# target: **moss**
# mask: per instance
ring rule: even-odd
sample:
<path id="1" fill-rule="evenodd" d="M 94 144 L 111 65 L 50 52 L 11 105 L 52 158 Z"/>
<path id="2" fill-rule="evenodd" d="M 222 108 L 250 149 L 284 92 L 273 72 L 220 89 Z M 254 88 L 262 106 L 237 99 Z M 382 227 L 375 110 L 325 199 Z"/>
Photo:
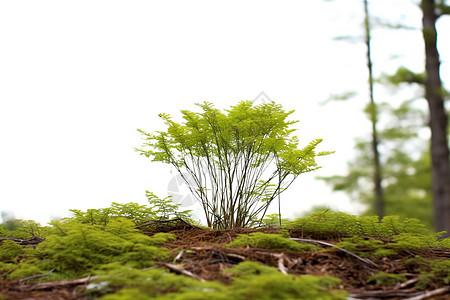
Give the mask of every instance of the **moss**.
<path id="1" fill-rule="evenodd" d="M 317 246 L 305 243 L 299 243 L 286 238 L 279 234 L 267 234 L 259 232 L 255 232 L 248 235 L 246 234 L 241 234 L 232 242 L 226 245 L 229 246 L 249 246 L 257 248 L 276 249 L 286 249 L 296 251 L 311 251 L 321 249 Z"/>
<path id="2" fill-rule="evenodd" d="M 0 279 L 6 279 L 12 271 L 13 272 L 16 268 L 17 270 L 17 264 L 0 262 Z"/>
<path id="3" fill-rule="evenodd" d="M 367 278 L 367 283 L 371 284 L 371 283 L 379 285 L 393 285 L 397 283 L 406 281 L 406 277 L 404 275 L 400 274 L 392 274 L 383 272 L 379 272 Z"/>
<path id="4" fill-rule="evenodd" d="M 151 237 L 152 241 L 152 245 L 158 246 L 169 241 L 171 241 L 176 240 L 176 236 L 174 234 L 161 232 L 155 234 Z"/>
<path id="5" fill-rule="evenodd" d="M 389 246 L 394 249 L 415 250 L 420 250 L 425 249 L 429 247 L 438 246 L 438 242 L 436 236 L 431 234 L 429 235 L 425 235 L 410 233 L 401 233 L 394 236 L 393 241 Z"/>
<path id="6" fill-rule="evenodd" d="M 436 260 L 431 262 L 431 268 L 436 278 L 439 278 L 443 283 L 447 285 L 450 284 L 450 260 L 446 260 L 436 261 Z"/>
<path id="7" fill-rule="evenodd" d="M 41 269 L 38 264 L 34 264 L 34 261 L 25 261 L 16 266 L 18 267 L 8 275 L 8 279 L 16 280 L 39 274 L 45 273 L 46 271 Z"/>
<path id="8" fill-rule="evenodd" d="M 122 265 L 122 264 L 115 262 L 103 266 L 97 270 L 93 271 L 96 275 L 103 275 L 98 279 L 93 282 L 96 283 L 106 282 L 111 291 L 120 288 L 132 289 L 138 287 L 141 292 L 148 296 L 155 297 L 158 295 L 170 292 L 178 292 L 181 288 L 200 284 L 200 282 L 188 277 L 176 275 L 160 268 L 144 270 Z"/>
<path id="9" fill-rule="evenodd" d="M 10 234 L 8 230 L 7 231 L 1 223 L 0 226 L 0 237 L 8 237 Z"/>
<path id="10" fill-rule="evenodd" d="M 271 274 L 278 273 L 278 270 L 271 267 L 269 267 L 265 266 L 253 261 L 245 261 L 233 267 L 226 269 L 226 272 L 231 274 L 235 277 L 242 277 L 252 275 L 267 274 Z"/>
<path id="11" fill-rule="evenodd" d="M 312 235 L 318 237 L 325 237 L 329 236 L 339 238 L 343 236 L 354 235 L 367 236 L 383 238 L 390 238 L 400 233 L 429 234 L 424 225 L 418 219 L 408 218 L 401 221 L 399 216 L 386 216 L 380 221 L 378 216 L 368 216 L 360 217 L 339 212 L 326 210 L 313 213 L 309 216 L 297 219 L 285 225 L 287 228 L 293 231 L 298 231 L 306 235 Z"/>
<path id="12" fill-rule="evenodd" d="M 124 288 L 112 294 L 104 295 L 101 299 L 105 300 L 142 299 L 177 300 L 207 300 L 211 299 L 226 300 L 231 299 L 242 300 L 259 299 L 263 300 L 276 299 L 321 299 L 325 300 L 340 299 L 346 299 L 347 292 L 331 290 L 339 285 L 340 280 L 330 276 L 315 276 L 307 275 L 303 276 L 283 275 L 277 269 L 261 265 L 255 262 L 246 261 L 224 271 L 233 275 L 233 280 L 229 286 L 214 282 L 207 282 L 203 283 L 183 276 L 173 274 L 157 269 L 145 271 L 133 269 L 123 269 L 117 272 L 114 278 L 110 275 L 100 280 L 107 281 L 117 288 L 119 283 L 124 285 Z"/>
<path id="13" fill-rule="evenodd" d="M 438 246 L 446 248 L 450 248 L 450 238 L 446 238 L 440 241 L 440 245 Z"/>
<path id="14" fill-rule="evenodd" d="M 0 244 L 0 261 L 7 262 L 12 262 L 18 255 L 23 253 L 24 251 L 22 247 L 22 246 L 11 240 L 3 240 Z"/>
<path id="15" fill-rule="evenodd" d="M 343 238 L 342 241 L 337 244 L 337 246 L 347 250 L 356 254 L 362 257 L 368 258 L 374 255 L 379 257 L 384 255 L 391 254 L 395 254 L 394 250 L 385 251 L 383 242 L 379 240 L 375 239 L 368 239 L 356 236 L 349 238 Z"/>
<path id="16" fill-rule="evenodd" d="M 418 277 L 418 282 L 413 286 L 418 290 L 425 290 L 430 287 L 431 283 L 432 285 L 432 280 L 429 275 L 425 275 L 423 274 L 419 276 Z"/>
<path id="17" fill-rule="evenodd" d="M 87 275 L 91 270 L 112 262 L 119 262 L 137 267 L 148 267 L 153 265 L 153 259 L 163 259 L 167 258 L 171 255 L 167 249 L 155 246 L 173 237 L 167 234 L 158 236 L 154 239 L 136 231 L 133 221 L 128 219 L 113 219 L 105 227 L 96 225 L 92 225 L 69 222 L 58 222 L 58 234 L 53 234 L 47 237 L 47 240 L 38 245 L 36 249 L 39 257 L 45 261 L 45 266 L 66 274 L 70 277 Z"/>
<path id="18" fill-rule="evenodd" d="M 375 250 L 373 253 L 374 256 L 378 258 L 382 258 L 392 256 L 397 254 L 398 253 L 394 250 L 390 249 L 380 249 L 382 248 Z"/>
<path id="19" fill-rule="evenodd" d="M 422 274 L 419 277 L 419 282 L 414 286 L 418 289 L 424 290 L 428 288 L 431 284 L 439 286 L 442 286 L 450 284 L 450 259 L 435 260 L 429 259 L 424 258 L 420 256 L 416 256 L 414 258 L 406 260 L 405 263 L 413 272 Z"/>

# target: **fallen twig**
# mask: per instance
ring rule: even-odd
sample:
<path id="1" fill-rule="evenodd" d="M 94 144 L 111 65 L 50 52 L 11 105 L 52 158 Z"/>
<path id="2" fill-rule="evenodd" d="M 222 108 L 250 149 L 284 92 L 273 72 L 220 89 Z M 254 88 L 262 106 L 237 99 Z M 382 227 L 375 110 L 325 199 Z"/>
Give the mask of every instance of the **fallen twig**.
<path id="1" fill-rule="evenodd" d="M 49 272 L 41 274 L 38 274 L 26 277 L 19 280 L 20 283 L 21 281 L 21 283 L 26 281 L 29 280 L 42 277 L 47 276 L 54 272 L 54 269 L 51 269 Z"/>
<path id="2" fill-rule="evenodd" d="M 379 266 L 369 259 L 363 258 L 345 249 L 339 247 L 333 244 L 321 241 L 309 239 L 295 238 L 290 238 L 290 240 L 298 241 L 301 242 L 305 242 L 310 243 L 323 245 L 332 247 L 337 249 L 354 257 L 363 262 L 371 265 L 375 267 L 379 268 Z"/>
<path id="3" fill-rule="evenodd" d="M 416 290 L 413 290 L 409 289 L 407 290 L 394 290 L 396 291 L 382 290 L 364 291 L 357 293 L 350 293 L 350 297 L 359 299 L 362 298 L 369 298 L 373 299 L 375 296 L 377 299 L 382 298 L 402 297 L 407 297 L 416 296 L 420 294 L 420 292 L 416 292 Z"/>
<path id="4" fill-rule="evenodd" d="M 228 257 L 239 259 L 239 260 L 244 261 L 245 259 L 245 257 L 241 255 L 232 253 L 224 252 L 222 252 L 222 254 Z"/>
<path id="5" fill-rule="evenodd" d="M 162 265 L 173 271 L 186 276 L 193 278 L 202 282 L 206 282 L 205 280 L 191 272 L 181 267 L 182 266 L 167 263 L 163 263 Z"/>
<path id="6" fill-rule="evenodd" d="M 284 264 L 284 259 L 287 257 L 283 254 L 285 253 L 276 253 L 272 255 L 277 258 L 278 258 L 278 268 L 281 273 L 285 275 L 288 275 L 288 271 Z"/>
<path id="7" fill-rule="evenodd" d="M 415 278 L 411 279 L 405 282 L 399 284 L 397 288 L 398 289 L 402 289 L 417 282 L 418 282 L 418 278 Z"/>
<path id="8" fill-rule="evenodd" d="M 76 285 L 88 283 L 93 280 L 99 278 L 99 276 L 89 276 L 82 278 L 78 279 L 66 280 L 47 282 L 38 283 L 31 285 L 22 285 L 15 287 L 14 288 L 14 289 L 19 290 L 25 290 L 29 291 L 36 290 L 41 290 L 55 288 L 62 287 L 70 285 Z"/>
<path id="9" fill-rule="evenodd" d="M 182 256 L 184 252 L 183 250 L 180 250 L 176 257 L 173 259 L 173 263 L 177 263 L 175 262 L 180 259 Z"/>
<path id="10" fill-rule="evenodd" d="M 445 286 L 447 287 L 444 287 L 430 291 L 428 291 L 424 292 L 419 295 L 412 297 L 404 299 L 406 300 L 420 300 L 429 298 L 435 296 L 444 294 L 448 292 L 450 292 L 450 286 Z"/>
<path id="11" fill-rule="evenodd" d="M 0 241 L 7 240 L 11 240 L 22 245 L 36 245 L 40 243 L 46 239 L 35 236 L 31 237 L 33 238 L 25 239 L 21 239 L 9 237 L 7 238 L 0 238 Z"/>

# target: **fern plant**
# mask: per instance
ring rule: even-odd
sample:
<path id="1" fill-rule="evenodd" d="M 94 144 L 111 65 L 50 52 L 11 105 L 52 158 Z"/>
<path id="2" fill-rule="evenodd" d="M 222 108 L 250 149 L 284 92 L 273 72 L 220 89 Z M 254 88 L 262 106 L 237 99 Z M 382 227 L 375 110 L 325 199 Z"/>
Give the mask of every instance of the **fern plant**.
<path id="1" fill-rule="evenodd" d="M 123 218 L 117 218 L 110 221 L 106 226 L 85 224 L 67 220 L 50 222 L 54 227 L 49 228 L 50 234 L 36 248 L 30 247 L 23 247 L 12 241 L 3 241 L 0 247 L 0 274 L 9 279 L 14 279 L 47 272 L 52 269 L 56 271 L 49 278 L 56 276 L 60 278 L 72 278 L 86 275 L 105 264 L 117 262 L 132 267 L 142 268 L 152 266 L 155 259 L 169 259 L 170 253 L 167 249 L 160 247 L 161 244 L 175 238 L 171 233 L 160 233 L 150 237 L 138 232 L 133 221 Z M 15 260 L 21 255 L 20 264 Z"/>
<path id="2" fill-rule="evenodd" d="M 386 285 L 393 285 L 402 282 L 406 281 L 406 276 L 401 274 L 394 274 L 382 272 L 378 272 L 367 279 L 367 283 L 369 284 Z"/>
<path id="3" fill-rule="evenodd" d="M 149 205 L 141 205 L 133 202 L 122 204 L 116 202 L 112 202 L 111 206 L 107 208 L 93 209 L 89 209 L 85 211 L 74 209 L 69 210 L 74 214 L 72 218 L 65 218 L 68 220 L 74 221 L 85 224 L 106 226 L 111 220 L 119 218 L 126 218 L 131 220 L 138 224 L 150 220 L 166 220 L 172 218 L 181 218 L 187 221 L 192 221 L 190 210 L 179 211 L 180 204 L 174 204 L 172 201 L 170 196 L 162 199 L 153 194 L 152 192 L 146 191 L 146 195 Z"/>
<path id="4" fill-rule="evenodd" d="M 423 235 L 430 234 L 424 225 L 417 219 L 409 218 L 402 220 L 397 216 L 386 216 L 381 220 L 376 216 L 366 216 L 360 217 L 340 212 L 336 212 L 325 210 L 313 213 L 309 216 L 297 219 L 291 222 L 287 223 L 285 227 L 290 230 L 309 235 L 326 236 L 331 235 L 335 237 L 354 235 L 368 236 L 382 238 L 391 238 L 396 235 L 404 233 Z"/>

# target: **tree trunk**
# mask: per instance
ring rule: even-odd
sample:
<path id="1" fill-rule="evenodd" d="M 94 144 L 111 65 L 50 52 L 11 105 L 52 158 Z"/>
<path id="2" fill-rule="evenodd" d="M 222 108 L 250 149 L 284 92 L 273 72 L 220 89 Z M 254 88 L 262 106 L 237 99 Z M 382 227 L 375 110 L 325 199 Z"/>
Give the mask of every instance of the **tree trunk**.
<path id="1" fill-rule="evenodd" d="M 370 105 L 370 109 L 372 128 L 372 150 L 374 169 L 373 179 L 374 187 L 374 206 L 376 214 L 381 218 L 384 217 L 385 211 L 383 195 L 382 182 L 380 158 L 378 147 L 379 142 L 378 139 L 378 134 L 376 126 L 377 124 L 377 118 L 378 114 L 376 104 L 374 98 L 374 86 L 372 62 L 371 51 L 371 40 L 369 16 L 368 5 L 368 1 L 364 0 L 365 22 L 365 41 L 367 49 L 367 63 L 369 74 L 369 87 Z"/>
<path id="2" fill-rule="evenodd" d="M 445 109 L 442 94 L 442 87 L 440 75 L 440 67 L 439 54 L 437 48 L 437 41 L 436 22 L 438 17 L 435 13 L 435 0 L 422 0 L 423 22 L 423 33 L 425 45 L 427 79 L 425 83 L 426 91 L 426 98 L 429 106 L 430 116 L 431 142 L 432 178 L 432 187 L 435 231 L 447 231 L 447 236 L 450 236 L 450 171 L 449 152 L 447 136 L 447 132 L 448 118 Z"/>

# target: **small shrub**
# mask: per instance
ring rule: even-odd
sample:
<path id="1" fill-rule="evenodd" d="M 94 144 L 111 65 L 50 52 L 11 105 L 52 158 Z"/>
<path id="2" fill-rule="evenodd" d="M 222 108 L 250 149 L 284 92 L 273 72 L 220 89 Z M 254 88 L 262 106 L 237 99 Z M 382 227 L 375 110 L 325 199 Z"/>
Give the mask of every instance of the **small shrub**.
<path id="1" fill-rule="evenodd" d="M 150 158 L 154 161 L 170 164 L 176 169 L 204 209 L 207 225 L 215 229 L 228 229 L 246 227 L 253 225 L 261 225 L 264 214 L 269 206 L 278 195 L 287 189 L 298 176 L 319 169 L 315 157 L 331 154 L 332 152 L 316 152 L 316 147 L 321 143 L 321 139 L 312 140 L 306 147 L 299 147 L 299 139 L 291 134 L 296 130 L 289 127 L 296 122 L 287 119 L 294 111 L 285 112 L 282 106 L 273 102 L 257 105 L 252 101 L 242 101 L 223 112 L 215 108 L 212 103 L 195 104 L 202 110 L 198 112 L 182 110 L 183 123 L 176 123 L 168 113 L 159 115 L 167 126 L 167 130 L 150 133 L 138 129 L 146 141 L 143 145 L 143 149 L 136 149 L 140 154 Z"/>

